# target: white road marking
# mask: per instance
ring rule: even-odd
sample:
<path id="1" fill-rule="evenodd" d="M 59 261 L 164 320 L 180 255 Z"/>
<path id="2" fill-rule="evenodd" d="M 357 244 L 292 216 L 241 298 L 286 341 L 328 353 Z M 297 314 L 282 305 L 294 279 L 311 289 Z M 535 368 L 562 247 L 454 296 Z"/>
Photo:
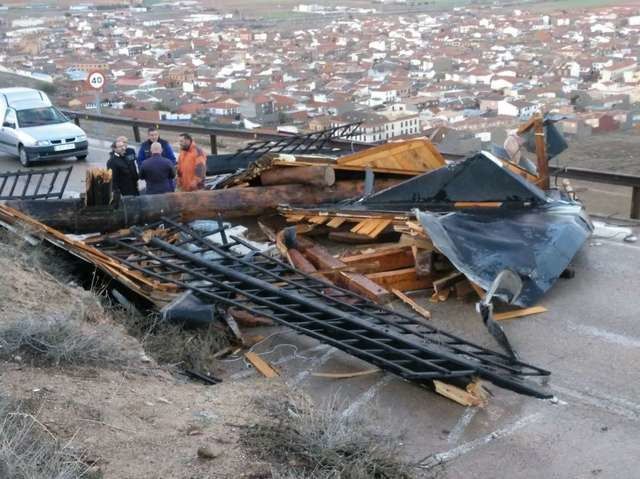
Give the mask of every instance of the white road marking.
<path id="1" fill-rule="evenodd" d="M 360 396 L 351 403 L 342 413 L 342 417 L 346 418 L 352 415 L 359 409 L 364 405 L 368 403 L 373 399 L 380 389 L 389 383 L 393 378 L 392 374 L 387 374 L 378 381 L 371 386 Z"/>
<path id="2" fill-rule="evenodd" d="M 290 386 L 294 386 L 298 384 L 304 380 L 311 372 L 311 368 L 307 368 L 296 375 L 289 383 Z M 332 346 L 330 349 L 325 352 L 322 356 L 315 361 L 312 366 L 320 366 L 326 363 L 333 353 L 336 351 Z"/>
<path id="3" fill-rule="evenodd" d="M 297 351 L 289 355 L 281 357 L 281 358 L 275 361 L 271 362 L 272 365 L 280 365 L 294 359 L 299 358 L 302 354 L 306 354 L 321 351 L 325 349 L 331 347 L 324 344 L 319 344 L 315 346 L 300 353 Z M 250 368 L 231 375 L 230 378 L 232 380 L 240 379 L 251 376 L 256 372 L 255 368 Z"/>
<path id="4" fill-rule="evenodd" d="M 539 420 L 544 415 L 541 413 L 534 413 L 519 420 L 510 426 L 500 429 L 469 442 L 463 444 L 457 447 L 445 452 L 435 454 L 428 457 L 420 463 L 420 467 L 426 469 L 430 469 L 444 463 L 448 462 L 472 451 L 479 447 L 487 444 L 501 438 L 506 437 L 523 428 Z"/>
<path id="5" fill-rule="evenodd" d="M 572 322 L 568 322 L 569 328 L 579 333 L 599 339 L 614 344 L 621 346 L 633 348 L 640 348 L 640 339 L 619 334 L 591 326 L 579 325 Z"/>
<path id="6" fill-rule="evenodd" d="M 553 390 L 580 402 L 632 420 L 640 421 L 640 404 L 638 404 L 623 398 L 618 398 L 611 396 L 602 397 L 593 392 L 588 390 L 584 391 L 579 391 L 566 387 L 558 385 L 553 385 Z"/>
<path id="7" fill-rule="evenodd" d="M 467 407 L 464 412 L 461 416 L 458 421 L 451 430 L 448 436 L 447 441 L 452 444 L 457 444 L 461 438 L 464 432 L 473 419 L 478 410 L 478 407 Z"/>

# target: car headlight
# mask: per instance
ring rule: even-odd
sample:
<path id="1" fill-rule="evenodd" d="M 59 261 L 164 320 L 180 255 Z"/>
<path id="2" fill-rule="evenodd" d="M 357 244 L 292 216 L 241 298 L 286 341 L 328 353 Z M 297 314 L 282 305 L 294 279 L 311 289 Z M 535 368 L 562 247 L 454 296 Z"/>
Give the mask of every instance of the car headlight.
<path id="1" fill-rule="evenodd" d="M 85 141 L 87 140 L 87 136 L 85 135 L 79 135 L 75 137 L 77 142 L 81 141 Z"/>
<path id="2" fill-rule="evenodd" d="M 35 145 L 38 146 L 50 146 L 51 144 L 52 143 L 48 140 L 36 140 Z"/>

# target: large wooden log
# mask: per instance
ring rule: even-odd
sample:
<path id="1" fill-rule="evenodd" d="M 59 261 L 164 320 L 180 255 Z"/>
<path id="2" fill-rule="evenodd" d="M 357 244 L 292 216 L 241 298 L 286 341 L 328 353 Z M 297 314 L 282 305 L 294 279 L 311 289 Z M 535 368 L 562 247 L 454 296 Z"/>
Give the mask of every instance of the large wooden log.
<path id="1" fill-rule="evenodd" d="M 262 186 L 293 184 L 304 184 L 316 186 L 332 186 L 335 182 L 335 174 L 334 169 L 330 166 L 306 166 L 302 167 L 283 167 L 270 169 L 261 173 L 260 179 Z"/>
<path id="2" fill-rule="evenodd" d="M 81 199 L 42 200 L 20 200 L 7 202 L 7 205 L 19 210 L 37 220 L 61 231 L 78 234 L 113 231 L 133 225 L 149 223 L 158 220 L 163 216 L 177 215 L 184 221 L 199 219 L 215 218 L 219 215 L 226 219 L 259 215 L 274 209 L 281 204 L 300 205 L 314 205 L 333 202 L 357 196 L 363 193 L 363 181 L 339 181 L 332 187 L 323 188 L 304 185 L 288 185 L 261 187 L 233 188 L 220 190 L 188 192 L 122 197 L 120 203 L 116 208 L 108 206 L 86 207 Z M 380 180 L 375 183 L 378 190 L 397 184 L 397 180 Z"/>

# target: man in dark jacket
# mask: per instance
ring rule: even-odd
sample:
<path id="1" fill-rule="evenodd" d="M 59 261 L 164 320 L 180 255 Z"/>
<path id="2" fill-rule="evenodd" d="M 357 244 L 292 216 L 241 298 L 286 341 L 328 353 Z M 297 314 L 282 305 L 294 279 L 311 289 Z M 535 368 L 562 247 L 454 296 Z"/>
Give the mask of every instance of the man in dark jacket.
<path id="1" fill-rule="evenodd" d="M 146 194 L 160 194 L 174 191 L 174 179 L 176 175 L 175 167 L 169 159 L 162 156 L 162 145 L 158 142 L 153 142 L 150 147 L 151 156 L 144 161 L 140 170 L 140 178 L 146 181 Z"/>
<path id="2" fill-rule="evenodd" d="M 155 128 L 148 128 L 148 139 L 142 143 L 139 150 L 137 160 L 139 171 L 144 161 L 151 156 L 151 152 L 150 148 L 153 142 L 158 142 L 162 147 L 161 155 L 171 161 L 174 166 L 176 163 L 176 157 L 170 144 L 165 140 L 160 138 L 158 130 Z"/>
<path id="3" fill-rule="evenodd" d="M 135 196 L 139 195 L 138 186 L 138 175 L 135 160 L 135 152 L 132 148 L 128 148 L 126 143 L 120 136 L 114 144 L 108 161 L 106 167 L 112 171 L 113 183 L 114 190 L 118 191 L 123 196 Z"/>

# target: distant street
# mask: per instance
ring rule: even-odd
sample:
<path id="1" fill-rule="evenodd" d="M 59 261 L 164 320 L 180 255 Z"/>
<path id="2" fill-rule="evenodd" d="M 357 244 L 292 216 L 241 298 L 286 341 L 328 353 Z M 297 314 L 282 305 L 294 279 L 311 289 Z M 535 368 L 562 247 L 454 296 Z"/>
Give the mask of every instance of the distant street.
<path id="1" fill-rule="evenodd" d="M 104 167 L 108 159 L 110 148 L 110 143 L 106 141 L 90 139 L 89 155 L 86 161 L 77 161 L 73 158 L 51 161 L 36 164 L 30 169 L 63 167 L 69 165 L 73 165 L 72 173 L 69 182 L 65 191 L 65 196 L 76 196 L 85 190 L 85 175 L 87 168 L 94 167 Z M 0 154 L 0 172 L 13 171 L 20 169 L 24 170 L 17 157 L 12 157 Z M 132 145 L 137 150 L 137 145 Z"/>

